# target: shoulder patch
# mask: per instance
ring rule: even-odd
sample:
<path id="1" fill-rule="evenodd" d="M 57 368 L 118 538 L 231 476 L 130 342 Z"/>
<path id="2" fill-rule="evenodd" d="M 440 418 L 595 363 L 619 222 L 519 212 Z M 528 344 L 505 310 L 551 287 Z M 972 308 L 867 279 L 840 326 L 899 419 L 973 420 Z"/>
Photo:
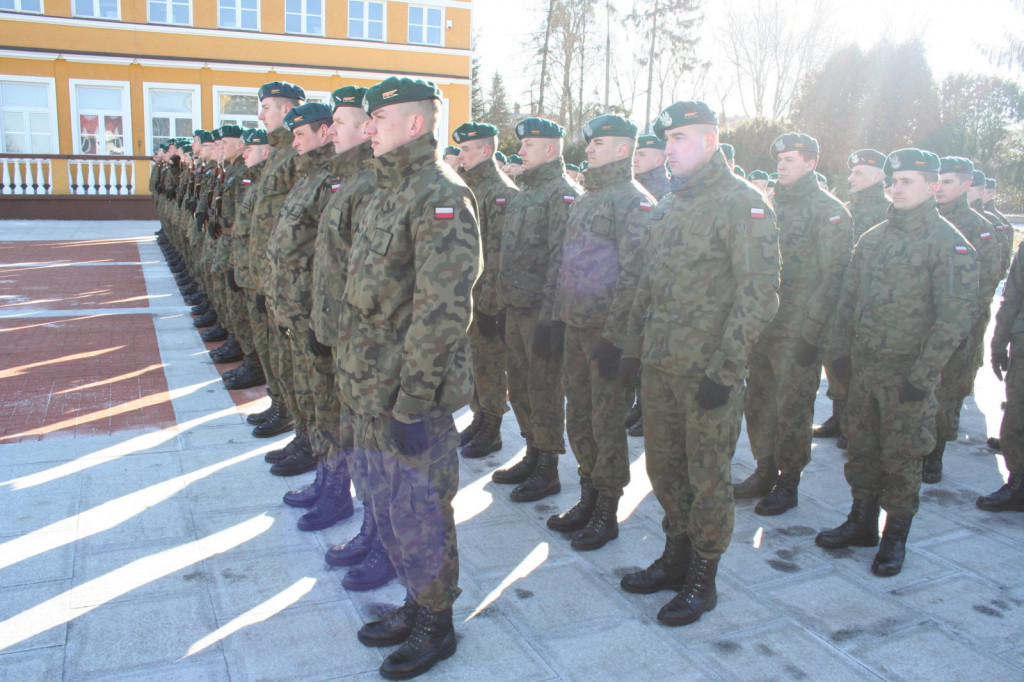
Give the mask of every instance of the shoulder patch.
<path id="1" fill-rule="evenodd" d="M 955 245 L 954 249 L 956 254 L 961 255 L 965 255 L 969 253 L 969 248 L 965 245 Z"/>
<path id="2" fill-rule="evenodd" d="M 495 205 L 502 206 L 506 205 L 507 203 L 507 198 L 503 196 L 501 197 L 496 197 L 494 201 Z"/>
<path id="3" fill-rule="evenodd" d="M 991 232 L 985 232 L 980 234 L 980 239 L 984 240 L 988 240 L 992 238 L 992 236 Z"/>
<path id="4" fill-rule="evenodd" d="M 562 199 L 564 203 L 570 203 L 570 204 L 575 202 L 576 198 L 574 195 L 563 195 Z"/>
<path id="5" fill-rule="evenodd" d="M 832 224 L 836 224 L 841 222 L 842 220 L 842 216 L 840 215 L 836 215 L 829 218 L 829 223 Z"/>
<path id="6" fill-rule="evenodd" d="M 765 219 L 765 208 L 753 208 L 753 206 L 750 210 L 750 217 L 756 219 Z"/>
<path id="7" fill-rule="evenodd" d="M 646 211 L 650 211 L 653 207 L 652 203 L 645 200 L 641 200 L 638 205 L 640 210 Z"/>
<path id="8" fill-rule="evenodd" d="M 454 207 L 435 207 L 434 211 L 434 215 L 435 219 L 448 220 L 453 219 L 454 215 Z"/>
<path id="9" fill-rule="evenodd" d="M 332 183 L 331 186 L 331 191 L 332 193 L 337 192 L 340 187 L 341 187 L 341 183 Z"/>
<path id="10" fill-rule="evenodd" d="M 249 185 L 253 182 L 251 178 L 243 178 L 241 182 L 242 182 L 243 185 Z"/>

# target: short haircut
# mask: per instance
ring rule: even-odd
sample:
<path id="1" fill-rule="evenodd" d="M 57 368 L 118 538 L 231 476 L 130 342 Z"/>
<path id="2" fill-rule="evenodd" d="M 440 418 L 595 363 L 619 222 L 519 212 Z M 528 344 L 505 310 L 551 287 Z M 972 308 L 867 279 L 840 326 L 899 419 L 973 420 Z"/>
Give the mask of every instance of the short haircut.
<path id="1" fill-rule="evenodd" d="M 817 161 L 819 158 L 819 154 L 814 152 L 803 150 L 797 150 L 803 159 L 808 162 L 811 161 Z"/>
<path id="2" fill-rule="evenodd" d="M 425 127 L 428 131 L 433 129 L 440 117 L 441 109 L 441 104 L 439 100 L 435 99 L 425 99 L 412 101 L 407 103 L 409 110 L 424 117 L 426 123 Z"/>
<path id="3" fill-rule="evenodd" d="M 918 171 L 924 178 L 927 183 L 935 183 L 939 181 L 939 173 L 936 171 Z"/>

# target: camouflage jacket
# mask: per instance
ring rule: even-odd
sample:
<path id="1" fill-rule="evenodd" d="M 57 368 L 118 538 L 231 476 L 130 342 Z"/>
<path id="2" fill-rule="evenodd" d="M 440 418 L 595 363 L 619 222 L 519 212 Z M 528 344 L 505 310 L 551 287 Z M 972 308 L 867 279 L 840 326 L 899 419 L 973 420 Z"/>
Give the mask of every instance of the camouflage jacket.
<path id="1" fill-rule="evenodd" d="M 978 265 L 978 277 L 979 283 L 976 315 L 987 315 L 996 288 L 1003 275 L 1001 260 L 1001 246 L 990 222 L 970 207 L 965 194 L 955 201 L 938 205 L 939 213 L 956 228 L 975 248 Z"/>
<path id="2" fill-rule="evenodd" d="M 553 306 L 542 306 L 540 319 L 555 319 L 577 328 L 598 328 L 605 339 L 620 347 L 626 342 L 623 336 L 641 265 L 642 244 L 647 232 L 650 215 L 657 202 L 632 176 L 632 160 L 628 158 L 587 170 L 588 190 L 570 208 L 566 222 L 564 243 L 558 254 L 559 267 L 554 288 Z"/>
<path id="3" fill-rule="evenodd" d="M 270 267 L 263 279 L 263 290 L 267 297 L 269 306 L 279 324 L 304 332 L 309 327 L 312 308 L 313 262 L 317 233 L 321 216 L 334 187 L 340 187 L 340 182 L 325 168 L 334 154 L 333 145 L 329 143 L 296 157 L 297 180 L 286 197 L 267 245 Z"/>
<path id="4" fill-rule="evenodd" d="M 644 173 L 636 175 L 635 178 L 652 197 L 659 200 L 670 192 L 672 188 L 672 177 L 664 166 L 661 166 Z M 589 171 L 587 176 L 589 179 Z"/>
<path id="5" fill-rule="evenodd" d="M 1022 250 L 1019 246 L 1013 259 L 1004 285 L 1002 301 L 995 318 L 996 322 L 991 342 L 991 350 L 993 354 L 1006 352 L 1008 345 L 1012 345 L 1011 350 L 1018 355 L 1024 351 L 1024 265 L 1021 254 Z"/>
<path id="6" fill-rule="evenodd" d="M 997 241 L 1000 247 L 1000 257 L 1001 267 L 1004 273 L 1008 266 L 1012 253 L 1012 248 L 1007 248 L 1005 236 L 1008 228 L 1002 218 L 988 210 L 981 199 L 978 199 L 970 204 L 971 208 L 983 216 L 991 224 L 997 235 Z"/>
<path id="7" fill-rule="evenodd" d="M 362 163 L 373 155 L 368 141 L 330 159 L 327 169 L 335 178 L 326 207 L 320 217 L 316 238 L 312 277 L 312 307 L 311 322 L 321 343 L 336 347 L 339 337 L 339 324 L 344 290 L 347 279 L 347 269 L 352 246 L 352 234 L 363 209 L 376 188 L 374 174 Z"/>
<path id="8" fill-rule="evenodd" d="M 337 352 L 345 381 L 341 381 L 341 402 L 360 415 L 393 414 L 408 421 L 451 413 L 468 403 L 473 391 L 467 330 L 471 319 L 472 289 L 483 265 L 474 196 L 455 173 L 439 160 L 435 136 L 427 134 L 367 162 L 375 175 L 377 190 L 366 205 L 354 235 L 340 327 L 342 331 Z"/>
<path id="9" fill-rule="evenodd" d="M 511 179 L 499 169 L 495 161 L 492 159 L 481 163 L 472 169 L 464 172 L 461 176 L 474 193 L 480 213 L 479 217 L 484 262 L 483 271 L 474 288 L 473 295 L 474 311 L 493 316 L 498 314 L 502 308 L 498 301 L 497 286 L 497 276 L 500 266 L 501 240 L 508 206 L 514 197 L 520 190 Z"/>
<path id="10" fill-rule="evenodd" d="M 298 179 L 295 161 L 298 156 L 296 150 L 290 145 L 295 136 L 283 126 L 268 134 L 272 149 L 267 159 L 257 185 L 251 188 L 255 195 L 255 205 L 252 212 L 249 241 L 249 255 L 250 275 L 256 278 L 256 288 L 268 294 L 263 288 L 271 266 L 267 245 L 288 194 Z"/>
<path id="11" fill-rule="evenodd" d="M 884 193 L 884 183 L 878 182 L 860 191 L 851 194 L 847 207 L 853 219 L 853 241 L 856 242 L 864 232 L 887 219 L 887 212 L 892 203 Z"/>
<path id="12" fill-rule="evenodd" d="M 995 206 L 994 199 L 983 204 L 985 210 L 998 218 L 1003 228 L 997 232 L 1003 246 L 1004 261 L 1003 266 L 1004 273 L 1009 266 L 1010 260 L 1013 254 L 1013 249 L 1014 229 L 1010 220 Z"/>
<path id="13" fill-rule="evenodd" d="M 707 376 L 717 383 L 730 386 L 738 384 L 747 376 L 747 359 L 753 344 L 777 311 L 780 270 L 779 241 L 774 212 L 758 190 L 731 172 L 720 149 L 695 175 L 679 185 L 654 208 L 642 262 L 643 268 L 629 317 L 624 357 L 641 357 L 644 364 L 678 376 Z"/>
<path id="14" fill-rule="evenodd" d="M 232 265 L 234 269 L 236 282 L 247 289 L 257 289 L 258 281 L 250 266 L 249 241 L 251 237 L 252 212 L 258 198 L 257 194 L 250 190 L 256 186 L 266 164 L 265 160 L 253 166 L 245 168 L 240 177 L 235 200 L 236 210 L 232 230 Z"/>
<path id="15" fill-rule="evenodd" d="M 206 238 L 206 231 L 202 224 L 197 224 L 196 214 L 209 214 L 208 196 L 216 183 L 216 178 L 218 174 L 218 164 L 214 161 L 207 161 L 201 168 L 193 199 L 196 204 L 196 210 L 189 212 L 187 223 L 189 241 L 195 248 L 201 249 Z"/>
<path id="16" fill-rule="evenodd" d="M 978 276 L 975 250 L 957 230 L 938 214 L 934 198 L 917 207 L 904 211 L 890 209 L 888 220 L 866 232 L 858 242 L 844 280 L 833 328 L 833 349 L 829 357 L 848 357 L 855 355 L 880 360 L 913 361 L 907 379 L 915 386 L 927 390 L 938 386 L 941 370 L 968 332 L 977 298 Z"/>
<path id="17" fill-rule="evenodd" d="M 546 301 L 550 303 L 554 292 L 549 285 L 555 282 L 558 264 L 554 258 L 564 239 L 564 224 L 569 208 L 584 191 L 565 174 L 564 162 L 559 158 L 522 173 L 522 191 L 510 202 L 502 235 L 497 288 L 498 298 L 503 307 L 536 308 Z"/>
<path id="18" fill-rule="evenodd" d="M 246 170 L 240 154 L 234 161 L 227 162 L 224 179 L 219 188 L 218 193 L 220 197 L 218 206 L 217 196 L 214 197 L 214 205 L 217 209 L 217 215 L 210 214 L 210 220 L 217 220 L 222 231 L 219 236 L 214 242 L 214 256 L 210 262 L 215 272 L 226 272 L 227 268 L 232 267 L 233 242 L 232 228 L 235 214 L 236 204 L 237 188 L 240 183 L 242 173 Z"/>
<path id="19" fill-rule="evenodd" d="M 826 333 L 839 292 L 844 270 L 849 260 L 852 247 L 852 219 L 842 202 L 820 188 L 814 173 L 810 172 L 790 186 L 777 185 L 773 201 L 776 213 L 782 263 L 778 312 L 763 334 L 767 337 L 795 339 L 799 336 L 812 345 L 821 347 L 827 342 Z"/>

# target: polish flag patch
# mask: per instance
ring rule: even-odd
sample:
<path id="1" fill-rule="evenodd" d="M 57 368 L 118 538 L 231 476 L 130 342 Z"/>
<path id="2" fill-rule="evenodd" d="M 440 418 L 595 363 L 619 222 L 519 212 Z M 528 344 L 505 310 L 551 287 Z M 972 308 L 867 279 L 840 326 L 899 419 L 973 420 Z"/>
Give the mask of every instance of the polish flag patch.
<path id="1" fill-rule="evenodd" d="M 448 220 L 453 219 L 454 215 L 454 207 L 436 207 L 434 215 L 435 215 L 435 219 Z"/>
<path id="2" fill-rule="evenodd" d="M 969 253 L 969 248 L 964 245 L 955 245 L 955 254 L 965 255 Z"/>
<path id="3" fill-rule="evenodd" d="M 248 178 L 243 178 L 242 180 L 242 184 L 247 186 L 251 184 L 252 183 L 252 179 Z"/>
<path id="4" fill-rule="evenodd" d="M 507 199 L 504 197 L 499 197 L 495 198 L 495 204 L 499 206 L 503 206 L 507 204 Z"/>
<path id="5" fill-rule="evenodd" d="M 980 239 L 985 240 L 991 239 L 993 237 L 992 236 L 991 232 L 985 232 L 980 235 Z"/>
<path id="6" fill-rule="evenodd" d="M 334 183 L 331 185 L 331 189 L 332 193 L 337 192 L 340 187 L 341 187 L 341 183 Z"/>
<path id="7" fill-rule="evenodd" d="M 842 217 L 839 215 L 837 215 L 830 218 L 829 219 L 829 223 L 832 224 L 840 223 L 842 221 Z"/>
<path id="8" fill-rule="evenodd" d="M 564 195 L 563 198 L 563 202 L 566 203 L 574 203 L 576 199 L 576 197 L 572 195 Z"/>
<path id="9" fill-rule="evenodd" d="M 652 209 L 652 204 L 649 202 L 645 201 L 641 201 L 640 200 L 639 205 L 640 210 L 649 211 Z"/>
<path id="10" fill-rule="evenodd" d="M 756 219 L 763 219 L 765 216 L 765 210 L 762 208 L 750 208 L 750 217 Z"/>

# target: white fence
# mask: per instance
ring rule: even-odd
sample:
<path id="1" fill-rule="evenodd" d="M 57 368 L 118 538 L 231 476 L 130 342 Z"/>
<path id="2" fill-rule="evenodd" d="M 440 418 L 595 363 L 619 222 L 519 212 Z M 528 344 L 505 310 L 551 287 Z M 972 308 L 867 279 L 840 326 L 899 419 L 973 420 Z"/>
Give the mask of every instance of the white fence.
<path id="1" fill-rule="evenodd" d="M 3 156 L 0 160 L 0 195 L 52 195 L 56 194 L 112 196 L 136 194 L 136 176 L 135 161 L 130 158 L 122 158 L 75 156 L 27 157 Z M 58 176 L 58 188 L 54 187 L 54 175 Z"/>
<path id="2" fill-rule="evenodd" d="M 0 194 L 11 195 L 16 194 L 27 195 L 47 195 L 51 193 L 53 186 L 53 173 L 50 159 L 36 158 L 2 158 L 0 162 L 2 166 L 2 185 L 0 185 Z"/>
<path id="3" fill-rule="evenodd" d="M 82 195 L 130 195 L 135 193 L 135 169 L 132 160 L 94 159 L 73 158 L 68 161 L 68 184 L 71 194 Z"/>

